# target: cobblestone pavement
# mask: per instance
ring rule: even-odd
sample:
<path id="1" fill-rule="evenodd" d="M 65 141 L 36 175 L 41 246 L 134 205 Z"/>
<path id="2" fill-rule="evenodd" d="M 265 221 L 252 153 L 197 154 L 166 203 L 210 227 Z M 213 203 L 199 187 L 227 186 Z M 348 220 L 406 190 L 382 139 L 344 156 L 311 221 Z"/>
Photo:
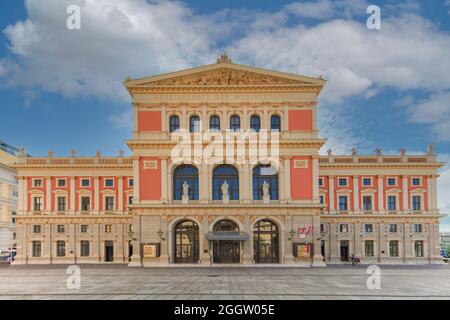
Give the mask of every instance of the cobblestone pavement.
<path id="1" fill-rule="evenodd" d="M 325 268 L 246 268 L 172 268 L 130 268 L 126 266 L 81 265 L 81 290 L 69 290 L 66 285 L 67 277 L 66 270 L 67 266 L 0 266 L 0 299 L 156 299 L 212 299 L 216 300 L 313 299 L 450 299 L 450 266 L 381 266 L 381 290 L 369 290 L 366 283 L 369 276 L 364 266 L 329 266 Z"/>

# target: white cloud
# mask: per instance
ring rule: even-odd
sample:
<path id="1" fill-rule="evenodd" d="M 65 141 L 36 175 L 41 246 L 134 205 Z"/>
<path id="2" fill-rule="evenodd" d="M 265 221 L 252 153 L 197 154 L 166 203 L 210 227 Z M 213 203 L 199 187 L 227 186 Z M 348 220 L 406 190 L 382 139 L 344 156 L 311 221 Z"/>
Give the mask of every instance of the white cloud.
<path id="1" fill-rule="evenodd" d="M 319 1 L 298 2 L 294 2 L 286 6 L 286 10 L 291 13 L 301 17 L 313 18 L 326 19 L 333 16 L 335 12 L 335 7 L 332 2 L 333 1 L 327 0 L 317 0 Z"/>
<path id="2" fill-rule="evenodd" d="M 438 29 L 432 22 L 412 13 L 383 15 L 383 30 L 371 31 L 365 27 L 367 0 L 336 1 L 322 0 L 291 3 L 277 12 L 269 12 L 227 9 L 207 15 L 198 15 L 181 2 L 134 0 L 26 0 L 27 18 L 8 27 L 4 31 L 10 42 L 10 49 L 16 58 L 12 60 L 0 59 L 0 76 L 7 84 L 29 88 L 34 92 L 41 90 L 59 93 L 68 96 L 87 96 L 99 99 L 130 101 L 121 81 L 128 76 L 139 77 L 213 62 L 221 47 L 227 47 L 236 62 L 314 76 L 323 75 L 329 80 L 320 99 L 323 116 L 321 126 L 323 136 L 334 137 L 328 144 L 346 152 L 362 139 L 353 133 L 344 112 L 337 111 L 331 105 L 356 95 L 371 98 L 387 87 L 402 90 L 419 89 L 434 93 L 450 89 L 450 36 Z M 66 29 L 66 9 L 69 4 L 79 4 L 82 9 L 82 29 L 77 32 Z M 417 1 L 409 1 L 387 6 L 385 10 L 390 11 L 396 6 L 409 12 L 417 10 Z M 302 24 L 300 17 L 321 18 L 326 16 L 330 20 L 311 26 Z M 429 122 L 437 132 L 444 131 L 446 121 Z M 422 119 L 432 119 L 434 107 Z M 364 19 L 354 19 L 355 15 Z M 339 120 L 342 126 L 335 125 Z"/>
<path id="3" fill-rule="evenodd" d="M 116 126 L 118 128 L 123 129 L 127 129 L 132 130 L 133 125 L 134 121 L 133 116 L 133 112 L 131 109 L 118 114 L 113 114 L 108 117 L 109 122 Z"/>
<path id="4" fill-rule="evenodd" d="M 144 0 L 118 0 L 114 1 L 102 0 L 26 0 L 28 19 L 7 27 L 4 31 L 10 42 L 10 49 L 22 63 L 20 68 L 13 64 L 3 61 L 11 85 L 38 86 L 44 90 L 63 94 L 69 96 L 94 96 L 104 99 L 124 99 L 126 95 L 122 82 L 128 76 L 141 76 L 189 67 L 193 61 L 199 64 L 212 61 L 213 56 L 210 51 L 213 31 L 201 19 L 197 19 L 188 8 L 180 3 L 166 1 L 148 2 Z M 81 30 L 67 30 L 66 25 L 66 7 L 71 4 L 78 4 L 81 8 Z"/>
<path id="5" fill-rule="evenodd" d="M 409 120 L 415 123 L 429 124 L 435 134 L 437 140 L 442 141 L 450 141 L 450 91 L 445 91 L 430 95 L 427 99 L 411 105 L 408 108 L 410 115 Z"/>

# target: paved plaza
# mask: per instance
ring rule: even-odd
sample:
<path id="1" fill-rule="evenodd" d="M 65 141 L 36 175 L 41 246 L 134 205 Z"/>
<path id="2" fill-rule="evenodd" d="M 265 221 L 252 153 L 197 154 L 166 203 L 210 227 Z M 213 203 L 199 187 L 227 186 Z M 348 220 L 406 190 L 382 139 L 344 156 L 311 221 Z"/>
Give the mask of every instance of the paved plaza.
<path id="1" fill-rule="evenodd" d="M 68 290 L 66 283 L 69 276 L 66 272 L 68 266 L 0 266 L 0 299 L 181 299 L 185 300 L 198 299 L 232 300 L 295 299 L 450 299 L 450 267 L 445 265 L 423 266 L 381 266 L 381 289 L 368 290 L 367 285 L 368 276 L 366 266 L 329 266 L 325 268 L 289 268 L 285 267 L 253 268 L 222 267 L 206 268 L 132 268 L 125 266 L 81 265 L 81 289 Z"/>

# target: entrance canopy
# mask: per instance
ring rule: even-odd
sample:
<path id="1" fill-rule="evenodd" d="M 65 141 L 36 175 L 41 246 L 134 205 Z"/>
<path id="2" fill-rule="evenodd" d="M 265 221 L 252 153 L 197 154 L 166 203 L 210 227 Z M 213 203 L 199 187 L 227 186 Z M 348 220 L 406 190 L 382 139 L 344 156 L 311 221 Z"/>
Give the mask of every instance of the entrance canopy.
<path id="1" fill-rule="evenodd" d="M 227 231 L 213 231 L 215 232 L 210 232 L 206 234 L 206 239 L 211 241 L 220 240 L 245 241 L 249 240 L 250 236 L 246 233 L 245 232 Z"/>

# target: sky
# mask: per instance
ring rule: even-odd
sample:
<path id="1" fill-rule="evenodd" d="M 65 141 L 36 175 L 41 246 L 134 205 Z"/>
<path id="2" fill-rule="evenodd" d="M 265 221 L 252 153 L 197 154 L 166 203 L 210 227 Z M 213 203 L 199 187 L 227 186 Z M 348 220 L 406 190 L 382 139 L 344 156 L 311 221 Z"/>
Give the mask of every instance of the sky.
<path id="1" fill-rule="evenodd" d="M 348 154 L 354 146 L 361 153 L 373 154 L 377 147 L 385 154 L 398 154 L 402 147 L 410 154 L 424 153 L 432 142 L 441 161 L 450 162 L 450 0 L 390 0 L 369 2 L 365 0 L 231 1 L 69 0 L 0 1 L 0 140 L 18 147 L 25 147 L 28 153 L 35 156 L 44 156 L 50 149 L 60 156 L 66 156 L 73 148 L 81 155 L 94 155 L 98 149 L 105 155 L 117 155 L 120 148 L 128 151 L 123 141 L 131 137 L 132 119 L 130 98 L 122 84 L 127 77 L 138 78 L 213 63 L 222 52 L 228 52 L 233 62 L 316 77 L 320 75 L 327 79 L 327 84 L 319 99 L 318 119 L 321 136 L 328 139 L 324 152 L 330 147 L 335 154 Z M 442 212 L 450 213 L 450 164 L 439 171 L 439 205 Z M 66 27 L 67 7 L 75 4 L 81 7 L 81 30 L 70 30 Z M 381 8 L 381 30 L 369 30 L 366 25 L 369 14 L 365 11 L 371 3 Z M 442 231 L 450 231 L 450 218 L 443 220 Z"/>

